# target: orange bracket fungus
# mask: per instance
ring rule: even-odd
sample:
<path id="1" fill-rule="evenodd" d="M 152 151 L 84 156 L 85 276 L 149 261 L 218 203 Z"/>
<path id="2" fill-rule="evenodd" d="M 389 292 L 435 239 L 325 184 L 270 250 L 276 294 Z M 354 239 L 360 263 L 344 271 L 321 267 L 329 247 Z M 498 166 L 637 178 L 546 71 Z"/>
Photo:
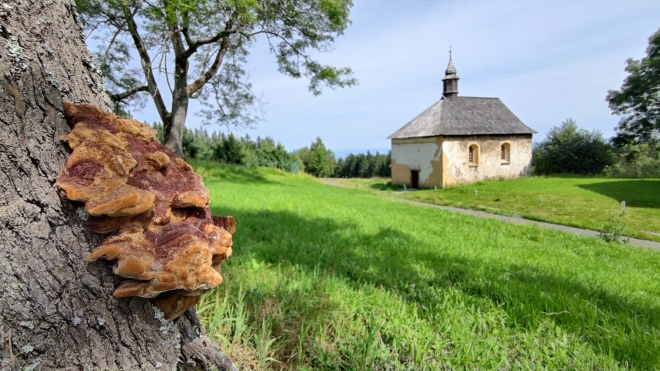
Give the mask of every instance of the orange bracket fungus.
<path id="1" fill-rule="evenodd" d="M 220 264 L 232 254 L 232 235 L 235 231 L 234 217 L 212 217 L 209 206 L 210 196 L 199 175 L 194 172 L 189 164 L 158 142 L 154 130 L 142 123 L 107 113 L 89 104 L 74 104 L 63 102 L 67 121 L 72 128 L 71 132 L 62 139 L 73 149 L 56 183 L 65 198 L 83 203 L 89 216 L 85 225 L 92 231 L 109 235 L 87 258 L 89 263 L 99 259 L 114 260 L 113 272 L 123 278 L 113 293 L 118 298 L 137 296 L 151 299 L 152 303 L 163 311 L 167 319 L 173 319 L 198 302 L 200 295 L 221 283 Z"/>

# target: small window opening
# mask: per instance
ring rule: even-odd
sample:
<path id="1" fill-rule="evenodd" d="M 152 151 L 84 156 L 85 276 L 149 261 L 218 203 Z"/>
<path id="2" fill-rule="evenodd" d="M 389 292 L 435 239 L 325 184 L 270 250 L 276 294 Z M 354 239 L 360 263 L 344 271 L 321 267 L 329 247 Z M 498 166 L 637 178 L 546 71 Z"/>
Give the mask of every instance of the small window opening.
<path id="1" fill-rule="evenodd" d="M 477 166 L 479 162 L 479 149 L 478 145 L 474 144 L 473 144 L 469 146 L 468 153 L 468 159 L 469 165 L 473 166 Z"/>
<path id="2" fill-rule="evenodd" d="M 504 162 L 510 162 L 510 145 L 509 143 L 505 143 L 501 145 L 501 161 Z"/>

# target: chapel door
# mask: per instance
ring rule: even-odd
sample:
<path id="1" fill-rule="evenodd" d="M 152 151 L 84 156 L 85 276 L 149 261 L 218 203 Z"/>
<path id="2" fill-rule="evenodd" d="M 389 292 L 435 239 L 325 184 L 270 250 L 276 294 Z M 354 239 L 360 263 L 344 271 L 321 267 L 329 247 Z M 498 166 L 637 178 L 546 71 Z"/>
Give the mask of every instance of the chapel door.
<path id="1" fill-rule="evenodd" d="M 417 189 L 419 185 L 419 171 L 417 170 L 411 170 L 411 188 Z"/>

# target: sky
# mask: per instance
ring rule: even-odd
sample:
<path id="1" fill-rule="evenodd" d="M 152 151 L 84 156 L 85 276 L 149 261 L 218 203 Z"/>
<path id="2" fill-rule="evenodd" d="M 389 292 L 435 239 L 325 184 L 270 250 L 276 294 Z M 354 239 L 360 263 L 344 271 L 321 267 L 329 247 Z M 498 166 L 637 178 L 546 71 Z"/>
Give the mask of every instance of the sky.
<path id="1" fill-rule="evenodd" d="M 322 95 L 314 97 L 307 89 L 308 81 L 284 76 L 278 72 L 274 57 L 264 42 L 257 42 L 252 51 L 248 65 L 253 90 L 263 101 L 263 120 L 250 129 L 231 129 L 238 136 L 270 136 L 290 150 L 307 146 L 318 137 L 338 155 L 390 148 L 388 137 L 442 97 L 442 83 L 451 45 L 453 61 L 459 76 L 459 96 L 498 97 L 528 126 L 537 131 L 533 141 L 542 141 L 551 127 L 560 125 L 566 118 L 573 118 L 582 128 L 601 131 L 606 138 L 611 137 L 620 118 L 612 115 L 605 99 L 608 90 L 620 88 L 627 74 L 624 69 L 628 58 L 644 58 L 649 37 L 660 28 L 660 1 L 656 0 L 399 0 L 355 0 L 350 17 L 352 24 L 336 40 L 334 50 L 316 55 L 320 62 L 339 67 L 351 67 L 359 83 L 352 88 L 324 89 Z M 151 103 L 142 111 L 132 113 L 136 119 L 148 122 L 160 121 Z M 200 106 L 192 104 L 187 127 L 200 127 L 199 119 L 193 113 Z M 207 130 L 228 130 L 210 125 Z"/>

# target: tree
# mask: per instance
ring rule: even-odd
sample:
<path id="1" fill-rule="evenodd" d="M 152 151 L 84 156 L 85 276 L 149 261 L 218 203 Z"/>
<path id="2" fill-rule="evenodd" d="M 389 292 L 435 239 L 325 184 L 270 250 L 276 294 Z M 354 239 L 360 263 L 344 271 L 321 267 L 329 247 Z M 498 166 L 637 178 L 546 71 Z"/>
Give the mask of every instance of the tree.
<path id="1" fill-rule="evenodd" d="M 652 137 L 644 143 L 637 144 L 633 143 L 628 143 L 615 148 L 616 160 L 615 164 L 605 170 L 609 176 L 615 177 L 638 178 L 660 178 L 660 140 L 656 137 Z"/>
<path id="2" fill-rule="evenodd" d="M 0 276 L 0 370 L 42 369 L 172 369 L 176 367 L 186 370 L 212 368 L 235 369 L 204 334 L 193 308 L 172 323 L 159 317 L 146 299 L 117 300 L 112 295 L 116 282 L 108 263 L 86 264 L 85 257 L 101 242 L 101 236 L 86 230 L 84 218 L 77 205 L 62 199 L 53 185 L 64 164 L 68 151 L 58 138 L 69 131 L 63 112 L 62 99 L 105 107 L 102 79 L 84 42 L 74 5 L 67 1 L 44 0 L 38 3 L 13 1 L 0 5 L 0 44 L 7 46 L 0 49 L 0 164 Z"/>
<path id="3" fill-rule="evenodd" d="M 286 150 L 284 146 L 280 143 L 275 143 L 274 139 L 270 137 L 267 137 L 263 139 L 257 137 L 255 152 L 258 166 L 264 166 L 278 168 L 284 170 L 289 170 L 292 160 L 291 155 Z"/>
<path id="4" fill-rule="evenodd" d="M 293 153 L 294 157 L 298 158 L 300 159 L 302 164 L 305 168 L 307 173 L 308 172 L 310 171 L 312 154 L 311 153 L 309 148 L 305 146 L 294 151 Z"/>
<path id="5" fill-rule="evenodd" d="M 341 34 L 349 23 L 350 0 L 241 0 L 221 1 L 199 0 L 75 0 L 81 12 L 86 31 L 107 41 L 95 55 L 116 110 L 125 111 L 131 106 L 140 106 L 148 96 L 152 98 L 163 124 L 165 145 L 182 156 L 182 136 L 190 99 L 199 99 L 206 108 L 201 112 L 206 121 L 226 125 L 250 125 L 258 118 L 248 110 L 255 102 L 244 66 L 251 46 L 259 35 L 264 35 L 275 55 L 280 72 L 295 78 L 308 77 L 310 91 L 315 95 L 320 94 L 321 86 L 338 87 L 350 86 L 356 83 L 349 68 L 338 68 L 320 64 L 311 57 L 309 50 L 323 51 L 330 50 L 336 36 Z M 155 77 L 160 73 L 165 76 L 172 103 L 168 110 L 164 91 Z M 133 50 L 138 54 L 142 70 L 129 67 Z"/>
<path id="6" fill-rule="evenodd" d="M 606 166 L 614 164 L 614 157 L 611 146 L 605 140 L 600 132 L 596 131 L 591 132 L 580 128 L 574 120 L 569 118 L 563 122 L 561 126 L 552 128 L 547 135 L 545 140 L 538 144 L 533 153 L 534 173 L 542 175 L 555 174 L 600 174 Z"/>
<path id="7" fill-rule="evenodd" d="M 647 141 L 660 131 L 660 30 L 659 30 L 649 38 L 649 45 L 646 51 L 647 56 L 640 60 L 628 59 L 626 69 L 629 74 L 626 78 L 620 90 L 610 90 L 606 98 L 613 113 L 617 115 L 624 115 L 616 128 L 617 134 L 612 141 L 617 145 L 633 142 L 642 143 Z"/>
<path id="8" fill-rule="evenodd" d="M 242 142 L 236 139 L 236 138 L 233 134 L 229 134 L 227 137 L 223 137 L 221 142 L 217 143 L 215 148 L 213 157 L 215 160 L 231 164 L 236 164 L 240 165 L 245 163 L 244 154 L 244 146 Z"/>
<path id="9" fill-rule="evenodd" d="M 301 158 L 304 165 L 305 171 L 317 177 L 327 177 L 333 175 L 336 162 L 333 152 L 326 148 L 320 137 L 317 137 L 315 141 L 311 144 L 309 148 L 304 147 L 294 152 L 293 156 Z"/>
<path id="10" fill-rule="evenodd" d="M 391 155 L 391 151 L 386 155 L 381 155 L 378 151 L 374 156 L 368 150 L 366 154 L 357 154 L 359 155 L 350 154 L 344 159 L 340 158 L 337 162 L 337 165 L 334 172 L 334 177 L 360 177 L 364 178 L 379 177 L 390 177 L 391 173 L 390 169 Z"/>

